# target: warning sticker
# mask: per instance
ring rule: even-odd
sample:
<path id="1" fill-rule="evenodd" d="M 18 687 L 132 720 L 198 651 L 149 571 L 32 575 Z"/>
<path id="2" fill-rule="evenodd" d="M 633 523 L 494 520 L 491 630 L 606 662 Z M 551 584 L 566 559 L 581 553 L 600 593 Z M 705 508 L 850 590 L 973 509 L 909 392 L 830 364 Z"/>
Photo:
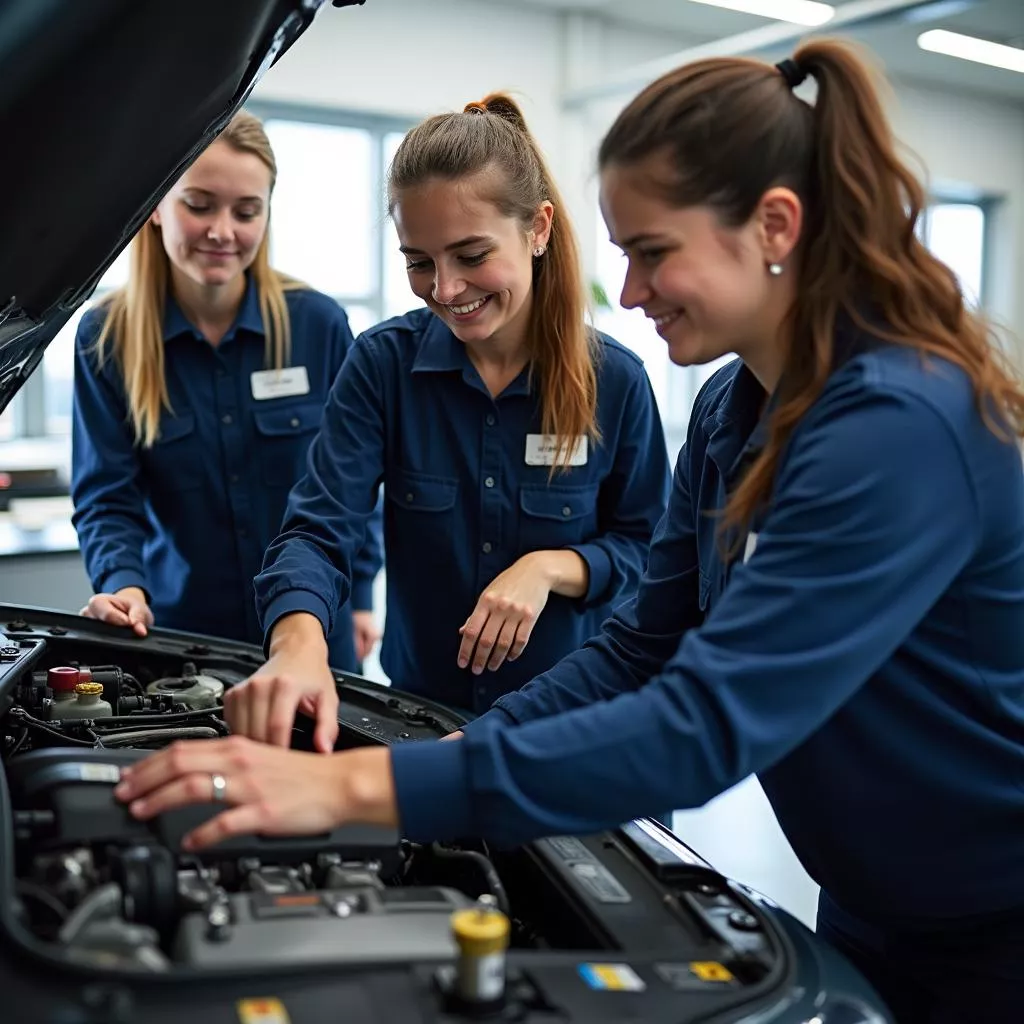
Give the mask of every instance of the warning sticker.
<path id="1" fill-rule="evenodd" d="M 238 1001 L 237 1007 L 240 1024 L 290 1024 L 290 1018 L 281 1000 L 273 997 L 243 999 Z"/>
<path id="2" fill-rule="evenodd" d="M 734 980 L 732 973 L 720 962 L 691 962 L 689 966 L 692 973 L 699 979 L 706 982 L 728 983 Z"/>
<path id="3" fill-rule="evenodd" d="M 685 991 L 697 991 L 708 987 L 725 985 L 732 987 L 738 985 L 737 979 L 722 963 L 710 961 L 697 961 L 686 963 L 659 963 L 654 965 L 655 972 L 674 989 Z"/>
<path id="4" fill-rule="evenodd" d="M 646 985 L 633 968 L 626 964 L 585 963 L 580 965 L 579 972 L 584 981 L 592 988 L 598 990 L 628 991 L 639 992 L 645 989 Z"/>

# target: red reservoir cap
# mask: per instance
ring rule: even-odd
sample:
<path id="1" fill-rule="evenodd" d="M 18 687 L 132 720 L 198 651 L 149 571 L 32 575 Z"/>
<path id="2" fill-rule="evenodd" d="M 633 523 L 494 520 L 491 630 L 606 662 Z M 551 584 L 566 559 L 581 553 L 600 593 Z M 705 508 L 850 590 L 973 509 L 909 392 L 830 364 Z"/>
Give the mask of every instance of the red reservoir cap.
<path id="1" fill-rule="evenodd" d="M 47 686 L 55 691 L 73 691 L 80 680 L 78 669 L 71 667 L 55 667 L 49 669 L 47 675 Z"/>

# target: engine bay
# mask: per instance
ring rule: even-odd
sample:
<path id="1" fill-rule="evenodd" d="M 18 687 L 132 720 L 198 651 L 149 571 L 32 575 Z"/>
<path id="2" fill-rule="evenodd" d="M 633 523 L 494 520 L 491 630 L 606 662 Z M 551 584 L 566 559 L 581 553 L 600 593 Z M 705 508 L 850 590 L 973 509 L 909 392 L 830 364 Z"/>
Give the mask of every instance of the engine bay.
<path id="1" fill-rule="evenodd" d="M 345 961 L 379 963 L 445 959 L 455 955 L 449 924 L 451 914 L 487 891 L 507 910 L 507 901 L 493 865 L 483 851 L 411 846 L 390 829 L 356 825 L 308 838 L 239 837 L 200 855 L 183 852 L 182 836 L 222 808 L 212 804 L 166 813 L 148 824 L 135 820 L 112 796 L 122 767 L 180 739 L 214 738 L 230 734 L 222 715 L 224 692 L 249 674 L 224 665 L 222 660 L 156 659 L 95 665 L 64 656 L 60 642 L 5 639 L 0 647 L 6 678 L 7 709 L 0 721 L 0 742 L 12 807 L 17 921 L 31 934 L 73 961 L 114 969 L 165 971 L 174 969 L 260 968 Z M 430 721 L 430 713 L 420 707 L 407 717 Z M 363 715 L 360 722 L 372 733 L 374 723 Z"/>
<path id="2" fill-rule="evenodd" d="M 287 971 L 412 969 L 435 994 L 459 952 L 452 928 L 453 915 L 486 902 L 507 916 L 509 977 L 517 1005 L 548 1015 L 565 976 L 576 978 L 580 953 L 662 960 L 655 993 L 691 992 L 695 1007 L 749 1002 L 772 990 L 788 974 L 784 937 L 763 907 L 721 876 L 659 824 L 642 819 L 592 837 L 551 837 L 514 850 L 491 849 L 480 840 L 424 845 L 409 843 L 393 829 L 356 825 L 309 837 L 240 836 L 195 854 L 182 849 L 182 837 L 222 808 L 213 803 L 174 810 L 142 823 L 112 796 L 123 767 L 176 740 L 224 737 L 223 696 L 262 663 L 261 651 L 247 645 L 155 630 L 143 640 L 102 625 L 60 613 L 0 608 L 0 923 L 10 939 L 41 962 L 98 975 L 166 978 L 239 975 L 270 977 Z M 336 672 L 341 695 L 339 748 L 439 738 L 464 723 L 446 708 L 374 683 Z M 312 750 L 312 726 L 299 716 L 292 746 Z"/>

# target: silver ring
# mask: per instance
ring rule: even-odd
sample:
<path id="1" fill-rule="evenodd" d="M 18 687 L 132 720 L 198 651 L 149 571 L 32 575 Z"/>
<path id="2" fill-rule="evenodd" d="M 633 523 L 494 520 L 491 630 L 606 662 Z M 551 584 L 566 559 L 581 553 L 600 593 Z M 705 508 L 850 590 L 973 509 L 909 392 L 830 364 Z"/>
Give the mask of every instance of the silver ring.
<path id="1" fill-rule="evenodd" d="M 221 774 L 211 774 L 211 779 L 213 795 L 212 799 L 216 802 L 226 802 L 227 781 Z"/>

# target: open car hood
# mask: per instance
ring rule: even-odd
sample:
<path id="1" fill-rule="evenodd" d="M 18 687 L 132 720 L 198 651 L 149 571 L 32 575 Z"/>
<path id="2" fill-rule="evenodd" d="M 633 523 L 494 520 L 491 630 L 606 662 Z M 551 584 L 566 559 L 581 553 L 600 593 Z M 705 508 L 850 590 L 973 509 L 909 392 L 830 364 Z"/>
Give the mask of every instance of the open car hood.
<path id="1" fill-rule="evenodd" d="M 325 0 L 6 0 L 0 7 L 0 133 L 4 151 L 0 172 L 0 412 L 4 409 L 39 362 L 46 347 L 102 276 L 168 189 L 240 107 L 259 78 L 303 32 Z M 365 0 L 333 0 L 336 7 L 360 4 Z"/>

